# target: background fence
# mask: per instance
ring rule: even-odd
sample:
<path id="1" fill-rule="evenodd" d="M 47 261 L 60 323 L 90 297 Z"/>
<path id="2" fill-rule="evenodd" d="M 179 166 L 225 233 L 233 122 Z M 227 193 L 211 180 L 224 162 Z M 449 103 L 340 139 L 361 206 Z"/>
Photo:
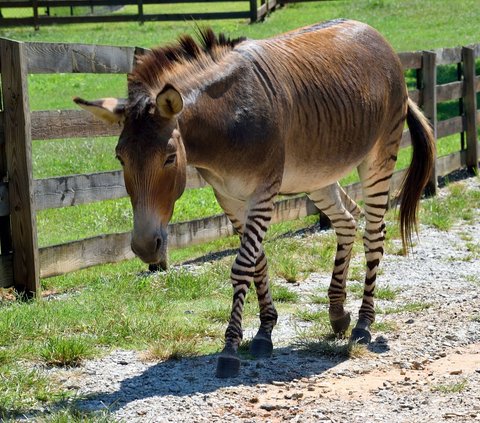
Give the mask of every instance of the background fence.
<path id="1" fill-rule="evenodd" d="M 1 74 L 0 113 L 0 287 L 14 286 L 19 290 L 39 292 L 39 277 L 48 277 L 108 262 L 115 262 L 133 257 L 130 247 L 130 233 L 108 234 L 58 245 L 37 248 L 36 211 L 51 208 L 67 207 L 126 196 L 122 172 L 116 171 L 34 180 L 32 176 L 32 140 L 41 140 L 87 136 L 110 136 L 120 134 L 118 126 L 110 126 L 93 119 L 88 113 L 81 110 L 51 110 L 30 112 L 27 80 L 28 74 L 69 73 L 126 73 L 132 70 L 136 48 L 52 43 L 23 43 L 0 38 L 0 70 Z M 475 74 L 475 59 L 480 56 L 480 44 L 472 46 L 399 54 L 403 67 L 415 71 L 417 87 L 409 92 L 411 98 L 421 105 L 432 124 L 437 139 L 460 132 L 459 151 L 442 157 L 438 157 L 429 188 L 433 195 L 436 190 L 437 178 L 463 167 L 478 169 L 479 150 L 477 125 L 480 119 L 480 113 L 477 109 L 477 93 L 480 89 L 480 77 Z M 174 248 L 204 242 L 234 233 L 225 214 L 169 225 L 169 247 Z M 291 220 L 319 212 L 304 196 L 277 201 L 272 222 Z M 458 116 L 442 121 L 437 120 L 437 103 L 460 98 Z M 437 65 L 457 64 L 458 81 L 437 86 Z M 187 189 L 199 188 L 206 185 L 195 169 L 189 167 Z M 361 199 L 360 183 L 346 186 L 346 190 L 355 201 Z M 394 173 L 392 191 L 398 188 L 405 170 Z M 410 145 L 409 132 L 404 130 L 401 147 Z"/>
<path id="2" fill-rule="evenodd" d="M 215 19 L 250 19 L 251 23 L 261 20 L 271 11 L 278 7 L 286 4 L 312 0 L 231 0 L 227 2 L 223 0 L 74 0 L 14 0 L 0 1 L 0 14 L 3 9 L 3 17 L 0 15 L 0 26 L 32 26 L 36 29 L 43 25 L 78 23 L 115 22 L 137 21 L 141 23 L 148 21 L 163 21 Z M 187 10 L 192 3 L 229 3 L 232 11 L 191 12 Z M 152 10 L 151 5 L 185 4 L 185 10 L 175 13 L 158 13 L 158 8 Z M 233 7 L 235 3 L 240 4 L 241 10 L 232 10 L 239 7 Z M 134 6 L 126 11 L 122 10 L 124 6 Z"/>

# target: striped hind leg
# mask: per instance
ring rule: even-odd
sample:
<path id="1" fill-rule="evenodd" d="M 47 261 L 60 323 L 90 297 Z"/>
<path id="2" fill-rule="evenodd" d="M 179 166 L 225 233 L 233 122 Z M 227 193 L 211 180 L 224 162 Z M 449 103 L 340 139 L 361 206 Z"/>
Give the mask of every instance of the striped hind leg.
<path id="1" fill-rule="evenodd" d="M 329 315 L 332 328 L 335 334 L 342 336 L 348 328 L 350 323 L 350 314 L 344 310 L 344 305 L 346 297 L 346 281 L 351 254 L 356 232 L 357 224 L 356 219 L 360 214 L 360 210 L 356 203 L 345 193 L 337 182 L 320 190 L 308 194 L 309 198 L 315 203 L 316 207 L 326 214 L 329 219 L 336 233 L 337 239 L 337 248 L 331 282 L 328 290 L 329 302 Z"/>
<path id="2" fill-rule="evenodd" d="M 389 188 L 396 161 L 403 123 L 396 132 L 396 138 L 384 147 L 373 151 L 358 167 L 358 171 L 362 184 L 364 203 L 365 229 L 363 238 L 366 261 L 366 272 L 362 302 L 357 323 L 351 334 L 351 340 L 359 343 L 368 344 L 371 339 L 370 327 L 375 320 L 374 293 L 379 266 L 384 252 L 385 228 L 384 217 L 388 207 L 389 199 Z"/>
<path id="3" fill-rule="evenodd" d="M 225 346 L 219 358 L 217 369 L 217 377 L 235 377 L 239 371 L 240 361 L 237 356 L 238 347 L 243 337 L 242 322 L 242 316 L 246 294 L 253 280 L 255 285 L 260 308 L 260 317 L 261 325 L 251 345 L 251 353 L 256 356 L 266 356 L 271 354 L 273 347 L 271 339 L 271 332 L 277 320 L 277 315 L 269 289 L 267 260 L 262 246 L 262 242 L 270 220 L 273 209 L 273 200 L 276 194 L 263 194 L 268 198 L 257 200 L 250 207 L 244 202 L 224 197 L 216 193 L 217 199 L 229 218 L 241 238 L 241 245 L 231 271 L 231 279 L 234 290 L 232 309 L 230 320 L 225 335 Z"/>
<path id="4" fill-rule="evenodd" d="M 277 322 L 278 314 L 274 306 L 269 286 L 268 269 L 267 259 L 262 246 L 255 266 L 254 281 L 259 306 L 260 322 L 260 327 L 250 346 L 250 352 L 253 356 L 258 358 L 265 357 L 269 357 L 272 353 L 273 349 L 273 345 L 271 337 L 272 331 Z"/>

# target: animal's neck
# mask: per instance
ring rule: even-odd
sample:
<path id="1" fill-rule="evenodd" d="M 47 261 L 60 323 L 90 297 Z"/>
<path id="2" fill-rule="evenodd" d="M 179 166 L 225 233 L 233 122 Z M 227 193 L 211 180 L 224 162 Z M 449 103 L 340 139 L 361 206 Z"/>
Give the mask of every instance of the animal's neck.
<path id="1" fill-rule="evenodd" d="M 172 81 L 181 93 L 184 101 L 184 108 L 178 121 L 187 156 L 187 160 L 190 165 L 202 167 L 207 166 L 209 161 L 215 156 L 216 148 L 224 141 L 220 135 L 225 133 L 224 128 L 229 117 L 228 112 L 231 108 L 231 100 L 235 98 L 238 86 L 243 84 L 238 75 L 245 72 L 243 64 L 234 58 L 214 65 L 206 69 L 187 85 L 182 80 Z"/>

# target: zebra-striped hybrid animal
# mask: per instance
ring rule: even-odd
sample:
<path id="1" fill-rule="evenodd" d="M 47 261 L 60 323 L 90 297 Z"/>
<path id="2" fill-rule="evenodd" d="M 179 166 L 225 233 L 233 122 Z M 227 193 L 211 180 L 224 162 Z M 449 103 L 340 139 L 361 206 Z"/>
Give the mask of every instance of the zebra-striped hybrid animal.
<path id="1" fill-rule="evenodd" d="M 415 225 L 418 202 L 433 165 L 434 141 L 428 123 L 414 103 L 408 98 L 401 65 L 397 56 L 382 36 L 368 25 L 348 20 L 335 20 L 303 28 L 269 39 L 255 41 L 243 39 L 230 40 L 207 29 L 200 31 L 200 43 L 185 35 L 174 45 L 155 49 L 141 57 L 128 79 L 128 99 L 74 100 L 81 106 L 108 121 L 124 125 L 115 151 L 124 169 L 125 184 L 133 205 L 134 221 L 131 248 L 144 262 L 165 267 L 167 246 L 166 228 L 176 201 L 185 188 L 187 162 L 195 167 L 214 190 L 216 197 L 241 238 L 241 245 L 231 270 L 233 302 L 224 348 L 218 359 L 217 377 L 231 377 L 238 374 L 240 365 L 237 350 L 242 338 L 242 314 L 247 291 L 253 281 L 257 293 L 260 311 L 260 327 L 251 344 L 251 353 L 258 358 L 272 353 L 271 334 L 277 319 L 268 283 L 267 259 L 262 246 L 277 195 L 305 192 L 329 218 L 339 240 L 328 294 L 331 326 L 336 334 L 343 334 L 350 325 L 350 314 L 344 310 L 346 278 L 360 210 L 336 182 L 357 167 L 364 195 L 366 274 L 362 305 L 350 339 L 367 343 L 371 340 L 370 327 L 375 318 L 373 298 L 377 271 L 383 253 L 385 213 L 389 196 L 389 184 L 395 164 L 405 120 L 410 128 L 413 147 L 413 158 L 401 192 L 400 223 L 403 240 L 406 244 Z"/>

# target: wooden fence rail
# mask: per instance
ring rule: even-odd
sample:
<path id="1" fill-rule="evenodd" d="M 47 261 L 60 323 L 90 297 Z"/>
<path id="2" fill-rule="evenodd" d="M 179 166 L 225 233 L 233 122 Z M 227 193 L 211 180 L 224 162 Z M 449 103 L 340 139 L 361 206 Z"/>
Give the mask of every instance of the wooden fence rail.
<path id="1" fill-rule="evenodd" d="M 140 48 L 82 45 L 78 44 L 22 43 L 0 38 L 0 70 L 2 83 L 0 91 L 0 287 L 15 285 L 17 289 L 38 293 L 39 278 L 52 276 L 107 262 L 114 262 L 133 257 L 130 247 L 130 233 L 108 234 L 58 245 L 38 248 L 35 215 L 38 210 L 79 205 L 126 196 L 122 172 L 115 171 L 32 180 L 31 141 L 84 136 L 118 136 L 119 126 L 105 124 L 92 118 L 89 114 L 81 110 L 39 111 L 29 112 L 27 75 L 37 73 L 129 73 L 134 65 L 134 55 Z M 475 61 L 480 55 L 480 44 L 472 46 L 423 52 L 400 53 L 399 57 L 405 69 L 414 69 L 417 75 L 417 88 L 410 90 L 409 95 L 422 106 L 432 125 L 438 138 L 460 133 L 466 135 L 464 148 L 459 145 L 459 151 L 437 159 L 429 190 L 435 192 L 438 177 L 463 167 L 478 169 L 479 154 L 478 131 L 480 116 L 476 102 L 480 86 L 480 76 L 475 75 Z M 169 247 L 174 248 L 203 242 L 232 234 L 234 230 L 224 214 L 186 222 L 169 225 Z M 283 199 L 276 203 L 273 222 L 287 221 L 319 212 L 305 196 Z M 438 102 L 460 99 L 464 111 L 457 116 L 441 121 L 435 116 Z M 437 65 L 461 64 L 460 80 L 441 85 L 436 84 Z M 187 189 L 201 188 L 206 184 L 194 168 L 188 168 Z M 345 187 L 350 196 L 357 200 L 361 199 L 360 183 Z M 392 193 L 399 188 L 404 172 L 400 170 L 394 174 L 391 186 Z M 404 130 L 401 147 L 410 145 L 409 131 Z M 266 11 L 273 3 L 266 0 L 262 4 Z"/>

